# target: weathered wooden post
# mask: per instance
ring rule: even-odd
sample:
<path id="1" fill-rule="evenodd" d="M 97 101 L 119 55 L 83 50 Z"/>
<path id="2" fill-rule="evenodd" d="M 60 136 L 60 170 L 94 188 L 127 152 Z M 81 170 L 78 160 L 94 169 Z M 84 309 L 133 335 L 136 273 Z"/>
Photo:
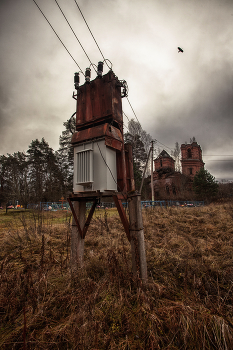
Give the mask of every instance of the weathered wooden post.
<path id="1" fill-rule="evenodd" d="M 132 262 L 133 274 L 140 277 L 143 282 L 147 282 L 147 267 L 145 247 L 144 238 L 144 233 L 142 217 L 141 202 L 141 195 L 136 193 L 130 195 L 128 199 L 129 215 L 129 219 L 130 241 L 131 246 Z"/>
<path id="2" fill-rule="evenodd" d="M 71 243 L 71 252 L 70 263 L 71 271 L 73 272 L 77 271 L 78 267 L 83 267 L 84 259 L 84 237 L 82 237 L 76 222 L 75 217 L 74 215 L 72 218 Z M 86 205 L 86 201 L 75 201 L 73 207 L 77 217 L 79 218 L 79 224 L 82 231 L 84 228 L 85 223 Z"/>

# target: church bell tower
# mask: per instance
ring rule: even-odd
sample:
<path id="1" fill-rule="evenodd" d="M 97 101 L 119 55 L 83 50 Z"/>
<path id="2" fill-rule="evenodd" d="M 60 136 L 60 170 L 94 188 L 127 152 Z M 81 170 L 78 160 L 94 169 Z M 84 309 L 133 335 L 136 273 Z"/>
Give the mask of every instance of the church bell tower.
<path id="1" fill-rule="evenodd" d="M 202 168 L 204 168 L 204 163 L 202 159 L 202 151 L 200 145 L 198 145 L 196 141 L 195 141 L 190 144 L 182 144 L 181 147 L 181 155 L 182 173 L 192 178 L 193 179 L 196 173 Z"/>

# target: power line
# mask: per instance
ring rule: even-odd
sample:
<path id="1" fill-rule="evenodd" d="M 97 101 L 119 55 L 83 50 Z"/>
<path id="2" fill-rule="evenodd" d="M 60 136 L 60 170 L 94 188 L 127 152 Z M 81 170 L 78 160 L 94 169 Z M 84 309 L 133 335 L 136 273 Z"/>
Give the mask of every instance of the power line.
<path id="1" fill-rule="evenodd" d="M 81 73 L 84 75 L 83 71 L 82 70 L 76 61 L 67 48 L 60 38 L 51 24 L 39 6 L 36 2 L 35 0 L 33 0 L 33 1 L 45 19 L 50 26 L 53 31 L 65 49 L 76 64 L 78 67 Z"/>
<path id="2" fill-rule="evenodd" d="M 123 113 L 127 119 L 129 121 L 130 121 L 128 117 L 125 113 L 124 111 Z"/>
<path id="3" fill-rule="evenodd" d="M 75 33 L 68 20 L 61 8 L 57 1 L 58 0 L 54 0 L 56 3 L 62 14 L 70 28 L 75 37 L 80 45 L 86 56 L 91 64 L 92 64 L 92 63 L 88 55 L 80 41 Z"/>
<path id="4" fill-rule="evenodd" d="M 109 66 L 106 59 L 105 58 L 95 38 L 85 18 L 76 0 L 73 1 L 76 3 L 76 4 L 79 10 L 86 25 L 90 33 L 98 48 L 101 54 L 109 69 L 112 69 L 112 67 L 109 67 Z M 140 124 L 140 123 L 134 110 L 128 98 L 127 96 L 127 98 L 128 102 L 135 116 L 135 119 L 136 117 L 138 123 Z M 127 118 L 129 120 L 127 116 L 125 115 Z"/>
<path id="5" fill-rule="evenodd" d="M 172 150 L 173 152 L 173 149 L 167 146 L 156 139 L 156 141 L 168 149 Z"/>
<path id="6" fill-rule="evenodd" d="M 140 123 L 134 110 L 130 102 L 128 96 L 127 98 L 128 102 L 137 120 L 139 124 L 140 124 Z"/>
<path id="7" fill-rule="evenodd" d="M 65 45 L 62 41 L 53 27 L 39 6 L 35 0 L 32 1 L 36 4 L 36 5 L 43 16 L 59 40 L 70 56 L 76 64 L 83 75 L 84 75 L 83 71 L 82 70 L 78 64 Z M 87 53 L 81 43 L 70 24 L 68 20 L 60 6 L 57 1 L 58 0 L 54 0 L 70 28 L 80 45 L 84 52 L 90 63 L 94 66 L 91 61 Z M 98 48 L 103 58 L 109 69 L 112 69 L 112 67 L 109 67 L 108 63 L 103 54 L 88 24 L 76 0 L 74 0 L 82 16 L 85 23 L 88 28 L 90 33 Z M 127 96 L 127 98 L 128 102 L 137 120 L 137 122 L 141 125 L 133 108 L 128 98 Z M 123 112 L 127 119 L 129 122 L 129 119 L 127 115 Z M 124 126 L 129 130 L 125 125 Z M 94 68 L 96 71 L 95 67 Z"/>
<path id="8" fill-rule="evenodd" d="M 80 12 L 87 27 L 90 33 L 98 48 L 101 54 L 109 69 L 111 69 L 108 65 L 104 56 L 94 36 L 89 26 L 88 25 L 88 24 L 78 4 L 76 1 L 76 0 L 73 1 L 76 3 L 76 4 Z"/>
<path id="9" fill-rule="evenodd" d="M 117 183 L 116 179 L 115 179 L 113 174 L 104 157 L 102 153 L 99 145 L 97 141 L 97 145 L 99 149 L 100 154 L 103 160 L 111 175 L 118 188 L 125 199 L 126 199 L 126 198 L 123 192 L 120 187 Z"/>
<path id="10" fill-rule="evenodd" d="M 124 122 L 123 125 L 129 132 L 129 129 L 125 124 Z"/>
<path id="11" fill-rule="evenodd" d="M 165 147 L 166 148 L 170 150 L 171 151 L 173 151 L 173 149 L 167 146 L 156 139 L 155 141 L 159 143 Z M 133 112 L 134 112 L 135 117 L 136 117 L 138 122 L 140 125 L 141 127 L 141 125 L 136 115 L 136 114 L 133 109 L 131 103 L 130 105 L 129 99 L 128 101 L 129 103 Z M 129 121 L 130 121 L 126 114 L 123 112 L 123 113 L 126 117 L 128 120 Z M 128 127 L 127 129 L 129 130 Z M 128 99 L 128 97 L 126 98 Z"/>

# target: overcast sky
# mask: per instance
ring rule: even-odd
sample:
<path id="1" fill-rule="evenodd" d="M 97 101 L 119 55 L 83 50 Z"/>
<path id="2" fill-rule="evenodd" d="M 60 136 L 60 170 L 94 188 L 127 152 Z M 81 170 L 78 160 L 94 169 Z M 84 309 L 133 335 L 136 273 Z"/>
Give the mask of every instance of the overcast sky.
<path id="1" fill-rule="evenodd" d="M 194 136 L 202 148 L 205 167 L 218 179 L 233 179 L 233 0 L 76 0 L 105 57 L 112 62 L 114 72 L 120 80 L 126 80 L 129 87 L 129 100 L 143 128 L 158 142 L 156 146 L 162 150 L 165 145 L 173 149 L 176 141 L 180 144 L 187 142 Z M 75 102 L 72 98 L 74 72 L 80 70 L 62 45 L 32 0 L 0 0 L 0 41 L 1 63 L 0 90 L 0 154 L 4 154 L 27 150 L 32 140 L 44 138 L 55 151 L 59 146 L 59 136 L 64 129 L 63 124 L 75 111 Z M 90 64 L 85 54 L 66 22 L 54 0 L 36 0 L 38 4 L 80 67 L 84 71 Z M 74 0 L 57 0 L 76 34 L 93 63 L 97 64 L 102 57 L 83 20 Z M 127 100 L 123 98 L 123 110 L 129 118 L 135 117 Z M 183 47 L 184 53 L 178 53 L 177 46 Z M 96 75 L 92 68 L 92 79 Z M 105 65 L 104 74 L 108 71 Z M 80 84 L 84 83 L 83 76 Z"/>

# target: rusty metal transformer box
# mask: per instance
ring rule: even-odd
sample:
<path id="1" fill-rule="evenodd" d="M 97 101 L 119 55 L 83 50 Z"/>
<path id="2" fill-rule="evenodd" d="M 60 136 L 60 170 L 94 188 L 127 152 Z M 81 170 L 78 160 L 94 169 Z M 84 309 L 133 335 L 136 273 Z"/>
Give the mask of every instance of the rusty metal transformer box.
<path id="1" fill-rule="evenodd" d="M 92 127 L 97 124 L 104 122 L 112 123 L 119 128 L 122 128 L 123 124 L 122 110 L 121 93 L 121 83 L 112 71 L 110 71 L 101 78 L 97 78 L 92 81 L 81 86 L 80 87 L 77 92 L 77 100 L 76 123 L 76 129 L 79 131 L 85 129 L 89 126 Z"/>
<path id="2" fill-rule="evenodd" d="M 74 148 L 74 193 L 89 191 L 129 191 L 134 188 L 132 155 L 132 151 L 128 145 L 125 150 L 123 134 L 123 123 L 121 93 L 122 84 L 111 70 L 107 74 L 102 77 L 98 77 L 89 83 L 86 83 L 78 88 L 75 98 L 77 99 L 76 120 L 76 132 L 73 134 L 71 142 Z"/>

